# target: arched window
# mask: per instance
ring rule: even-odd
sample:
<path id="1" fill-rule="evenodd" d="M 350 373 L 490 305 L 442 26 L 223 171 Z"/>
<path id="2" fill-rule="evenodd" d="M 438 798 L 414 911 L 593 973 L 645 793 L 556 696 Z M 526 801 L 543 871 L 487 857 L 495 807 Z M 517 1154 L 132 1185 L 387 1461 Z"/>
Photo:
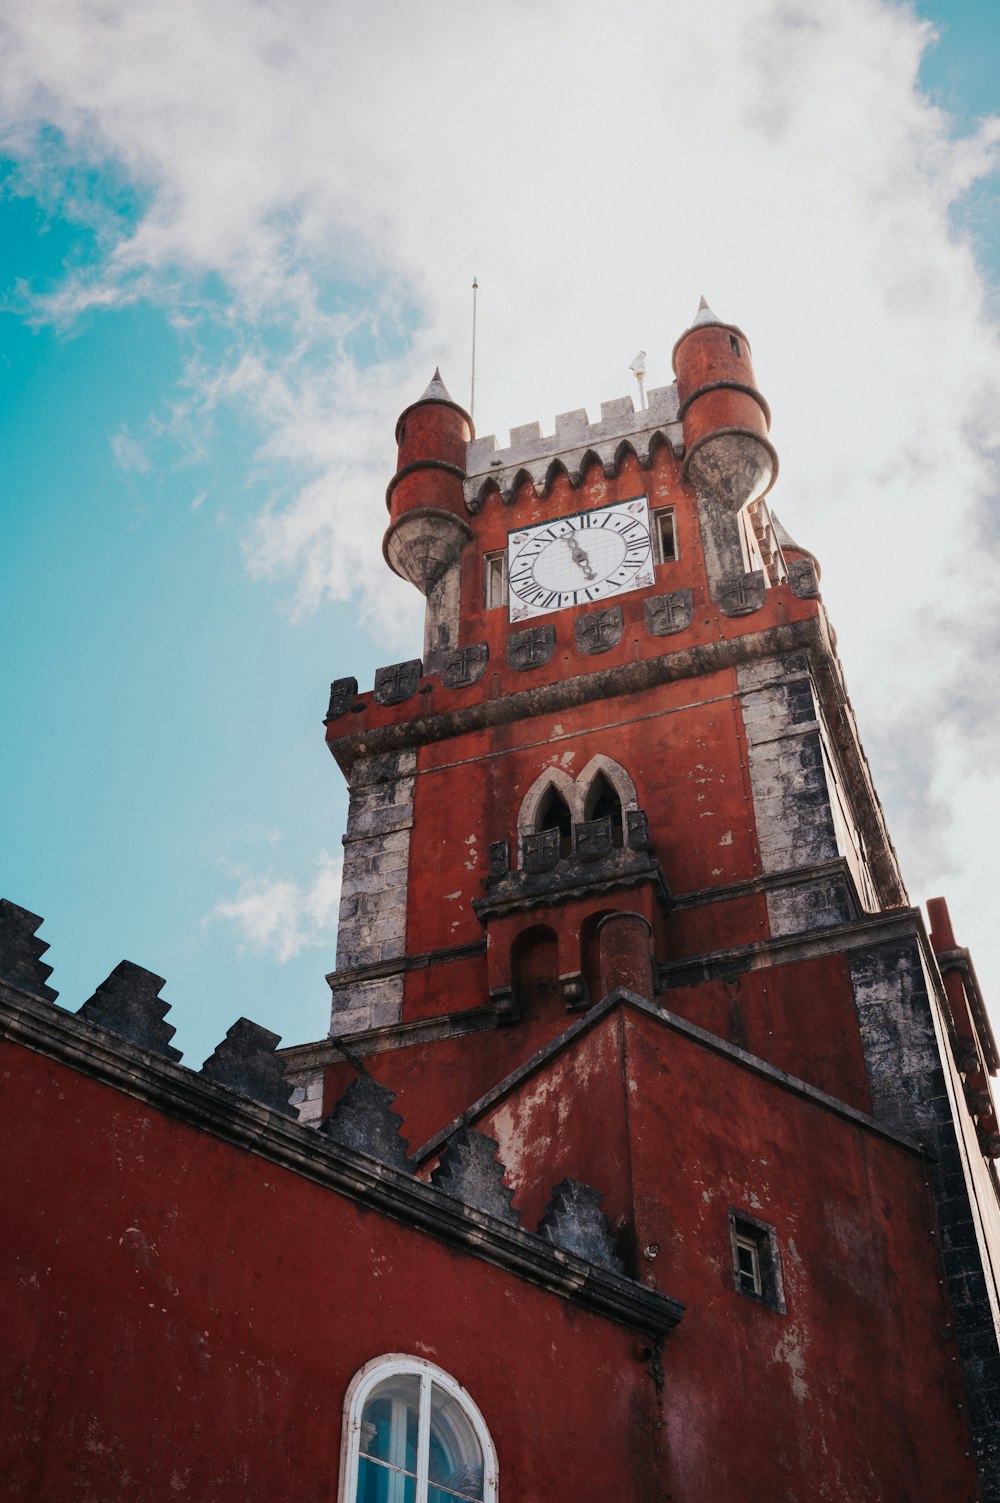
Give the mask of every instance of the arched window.
<path id="1" fill-rule="evenodd" d="M 550 786 L 543 799 L 538 811 L 535 828 L 539 832 L 552 829 L 558 829 L 560 837 L 560 856 L 564 858 L 571 853 L 571 817 L 569 808 L 565 800 L 554 786 Z"/>
<path id="2" fill-rule="evenodd" d="M 511 949 L 511 976 L 515 999 L 521 1016 L 535 1019 L 551 999 L 560 996 L 558 941 L 555 931 L 547 926 L 534 926 L 516 936 Z"/>
<path id="3" fill-rule="evenodd" d="M 496 1503 L 498 1494 L 495 1450 L 479 1410 L 464 1389 L 441 1369 L 422 1359 L 393 1353 L 371 1361 L 352 1379 L 345 1405 L 341 1503 Z"/>
<path id="4" fill-rule="evenodd" d="M 590 785 L 585 805 L 585 816 L 587 820 L 595 820 L 607 817 L 611 818 L 613 841 L 614 845 L 620 849 L 623 845 L 623 818 L 621 798 L 602 770 L 598 771 Z"/>

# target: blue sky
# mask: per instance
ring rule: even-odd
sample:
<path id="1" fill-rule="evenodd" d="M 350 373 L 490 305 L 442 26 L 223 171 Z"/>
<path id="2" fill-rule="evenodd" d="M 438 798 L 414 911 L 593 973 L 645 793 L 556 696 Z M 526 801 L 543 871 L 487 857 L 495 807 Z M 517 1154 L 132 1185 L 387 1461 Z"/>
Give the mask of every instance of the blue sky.
<path id="1" fill-rule="evenodd" d="M 112 5 L 13 1 L 0 24 L 4 170 L 0 198 L 0 546 L 6 721 L 0 893 L 41 914 L 62 1003 L 75 1009 L 123 956 L 164 976 L 179 1046 L 196 1066 L 242 1013 L 297 1043 L 326 1032 L 344 789 L 321 738 L 328 681 L 419 652 L 419 599 L 385 570 L 379 550 L 395 417 L 440 363 L 456 397 L 467 398 L 470 280 L 481 279 L 479 429 L 482 434 L 625 393 L 634 349 L 648 348 L 652 384 L 669 380 L 669 350 L 702 294 L 751 335 L 784 469 L 772 502 L 790 530 L 818 550 L 855 706 L 915 901 L 944 892 L 998 1009 L 1000 978 L 990 907 L 999 806 L 993 686 L 997 651 L 995 398 L 1000 388 L 997 197 L 1000 13 L 985 4 L 904 6 L 855 0 L 830 8 L 791 0 L 717 0 L 695 18 L 681 5 L 626 3 L 618 18 L 628 63 L 594 87 L 605 12 L 588 4 L 497 5 L 469 32 L 443 0 L 414 11 L 384 2 L 361 14 L 312 4 Z"/>

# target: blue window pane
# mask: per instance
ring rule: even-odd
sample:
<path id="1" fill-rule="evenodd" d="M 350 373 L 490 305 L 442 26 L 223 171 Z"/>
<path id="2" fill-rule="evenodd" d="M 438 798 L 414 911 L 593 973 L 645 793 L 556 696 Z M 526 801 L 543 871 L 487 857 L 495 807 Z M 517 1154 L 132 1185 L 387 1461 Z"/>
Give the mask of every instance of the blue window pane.
<path id="1" fill-rule="evenodd" d="M 432 1384 L 429 1448 L 429 1481 L 432 1485 L 428 1495 L 428 1503 L 437 1503 L 437 1495 L 442 1503 L 452 1503 L 452 1499 L 473 1500 L 478 1503 L 483 1499 L 484 1465 L 482 1450 L 470 1420 L 458 1402 L 437 1384 Z"/>
<path id="2" fill-rule="evenodd" d="M 477 1500 L 482 1498 L 482 1489 L 472 1493 L 455 1492 L 430 1483 L 428 1489 L 428 1503 L 470 1503 L 470 1499 Z"/>
<path id="3" fill-rule="evenodd" d="M 416 1478 L 397 1471 L 363 1456 L 360 1460 L 356 1503 L 415 1503 L 416 1489 Z"/>
<path id="4" fill-rule="evenodd" d="M 360 1449 L 362 1453 L 400 1470 L 416 1472 L 420 1378 L 411 1374 L 396 1374 L 377 1386 L 366 1401 L 361 1418 Z"/>

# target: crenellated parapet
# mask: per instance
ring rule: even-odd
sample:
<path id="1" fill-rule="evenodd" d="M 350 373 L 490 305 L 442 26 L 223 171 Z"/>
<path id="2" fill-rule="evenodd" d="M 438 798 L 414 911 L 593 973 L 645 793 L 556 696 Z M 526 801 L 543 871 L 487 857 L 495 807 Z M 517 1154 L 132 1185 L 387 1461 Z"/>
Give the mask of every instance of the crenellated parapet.
<path id="1" fill-rule="evenodd" d="M 276 1050 L 278 1036 L 244 1018 L 236 1022 L 199 1072 L 185 1068 L 168 1040 L 174 1030 L 163 1020 L 170 1006 L 159 997 L 163 979 L 124 961 L 75 1014 L 56 1004 L 40 954 L 48 947 L 34 936 L 41 918 L 6 901 L 0 911 L 0 1044 L 14 1044 L 212 1136 L 238 1153 L 251 1153 L 328 1190 L 510 1271 L 553 1294 L 639 1331 L 666 1336 L 682 1318 L 684 1305 L 624 1274 L 609 1227 L 598 1210 L 599 1192 L 569 1179 L 552 1189 L 549 1205 L 536 1231 L 522 1229 L 495 1140 L 466 1127 L 445 1136 L 434 1169 L 421 1178 L 399 1133 L 404 1119 L 391 1109 L 395 1094 L 363 1073 L 350 1084 L 316 1130 L 295 1119 L 293 1090 Z"/>
<path id="2" fill-rule="evenodd" d="M 557 415 L 553 435 L 542 435 L 540 423 L 534 422 L 512 428 L 508 447 L 501 449 L 494 435 L 471 441 L 466 452 L 465 504 L 470 513 L 477 514 L 490 492 L 498 492 L 504 504 L 511 505 L 519 487 L 528 479 L 541 497 L 547 494 L 557 476 L 565 473 L 573 487 L 580 485 L 585 472 L 597 462 L 609 479 L 615 477 L 626 454 L 633 453 L 642 468 L 648 468 L 657 444 L 665 444 L 678 456 L 682 455 L 684 442 L 677 385 L 673 384 L 649 391 L 647 408 L 637 410 L 630 395 L 602 403 L 600 421 L 591 424 L 584 408 Z"/>

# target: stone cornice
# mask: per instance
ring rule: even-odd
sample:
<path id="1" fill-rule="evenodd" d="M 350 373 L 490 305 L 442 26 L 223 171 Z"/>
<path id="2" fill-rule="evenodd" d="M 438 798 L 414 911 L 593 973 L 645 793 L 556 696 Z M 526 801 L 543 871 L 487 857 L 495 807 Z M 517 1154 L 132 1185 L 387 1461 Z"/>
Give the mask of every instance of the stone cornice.
<path id="1" fill-rule="evenodd" d="M 558 713 L 593 701 L 608 700 L 665 684 L 707 675 L 742 664 L 799 650 L 812 650 L 822 645 L 815 617 L 671 651 L 484 699 L 450 710 L 329 738 L 328 744 L 339 765 L 346 770 L 359 758 L 417 747 L 474 731 L 549 713 Z"/>
<path id="2" fill-rule="evenodd" d="M 659 980 L 664 992 L 694 986 L 713 978 L 806 961 L 827 955 L 843 954 L 907 940 L 920 943 L 929 971 L 937 976 L 936 960 L 926 937 L 920 911 L 909 907 L 861 917 L 848 923 L 803 933 L 769 938 L 738 947 L 691 956 L 659 968 Z M 349 1055 L 341 1051 L 339 1039 L 330 1037 L 279 1050 L 290 1076 L 296 1077 L 346 1060 L 507 1026 L 495 1004 L 460 1010 L 349 1035 Z M 843 859 L 757 880 L 757 884 L 741 884 L 717 890 L 720 900 L 752 890 L 773 890 L 783 885 L 783 878 L 795 882 L 811 880 L 833 870 L 851 876 Z M 709 890 L 677 896 L 675 903 L 678 908 L 711 900 Z M 657 1015 L 676 1016 L 658 1008 Z"/>
<path id="3" fill-rule="evenodd" d="M 448 1194 L 355 1150 L 344 1148 L 326 1137 L 163 1058 L 141 1050 L 68 1012 L 8 985 L 0 984 L 0 1040 L 20 1045 L 254 1155 L 508 1271 L 557 1296 L 635 1330 L 656 1336 L 667 1335 L 681 1319 L 684 1307 L 679 1302 L 463 1204 Z"/>
<path id="4" fill-rule="evenodd" d="M 824 612 L 820 608 L 814 616 L 748 633 L 659 654 L 470 703 L 460 708 L 330 738 L 328 745 L 345 773 L 361 757 L 411 748 L 540 715 L 562 712 L 579 705 L 618 697 L 768 659 L 779 659 L 798 650 L 807 652 L 834 752 L 864 838 L 881 905 L 888 908 L 908 901 L 891 840 L 858 734 L 851 706 Z"/>

